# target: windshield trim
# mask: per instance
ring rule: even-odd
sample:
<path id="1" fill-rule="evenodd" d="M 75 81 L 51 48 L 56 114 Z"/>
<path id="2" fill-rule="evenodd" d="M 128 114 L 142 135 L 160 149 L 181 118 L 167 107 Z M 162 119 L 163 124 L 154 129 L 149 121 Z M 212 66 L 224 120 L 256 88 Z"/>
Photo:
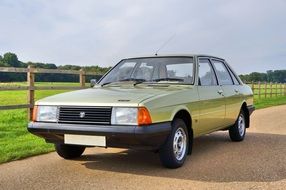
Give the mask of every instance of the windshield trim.
<path id="1" fill-rule="evenodd" d="M 140 59 L 157 58 L 192 58 L 193 60 L 193 78 L 192 83 L 171 83 L 173 82 L 169 83 L 168 82 L 164 83 L 154 83 L 151 81 L 145 81 L 153 84 L 178 84 L 182 85 L 180 84 L 189 85 L 194 85 L 195 83 L 195 78 L 196 78 L 195 74 L 196 68 L 195 57 L 193 56 L 189 56 L 185 55 L 187 56 L 157 56 L 141 57 L 136 57 L 123 59 L 121 60 L 116 64 L 108 71 L 101 77 L 97 83 L 98 84 L 102 83 L 101 82 L 106 76 L 107 75 L 118 65 L 122 62 L 128 60 Z"/>

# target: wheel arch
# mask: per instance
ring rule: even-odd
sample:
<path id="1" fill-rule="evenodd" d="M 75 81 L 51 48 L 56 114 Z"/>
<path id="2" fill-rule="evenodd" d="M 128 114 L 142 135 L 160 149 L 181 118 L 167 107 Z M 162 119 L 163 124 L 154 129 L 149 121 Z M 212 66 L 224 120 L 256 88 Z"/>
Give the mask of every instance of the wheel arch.
<path id="1" fill-rule="evenodd" d="M 240 108 L 241 111 L 242 109 L 245 114 L 246 119 L 245 117 L 246 122 L 246 128 L 249 128 L 250 124 L 250 117 L 249 110 L 248 110 L 246 101 L 244 101 L 241 106 L 241 110 Z"/>
<path id="2" fill-rule="evenodd" d="M 172 121 L 177 118 L 182 119 L 185 123 L 187 127 L 188 131 L 189 139 L 189 148 L 190 146 L 189 150 L 189 154 L 190 154 L 192 150 L 192 146 L 194 135 L 193 129 L 192 126 L 192 118 L 190 112 L 185 109 L 181 109 L 177 111 L 173 117 Z"/>

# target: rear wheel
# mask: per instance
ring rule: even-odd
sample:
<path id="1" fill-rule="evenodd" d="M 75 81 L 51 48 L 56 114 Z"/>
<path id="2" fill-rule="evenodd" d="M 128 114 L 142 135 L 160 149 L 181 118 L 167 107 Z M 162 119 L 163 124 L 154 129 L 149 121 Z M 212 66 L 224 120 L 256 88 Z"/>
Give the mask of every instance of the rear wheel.
<path id="1" fill-rule="evenodd" d="M 82 146 L 73 145 L 61 144 L 55 144 L 55 148 L 57 153 L 58 153 L 58 155 L 65 159 L 71 159 L 79 157 L 82 155 L 86 147 Z"/>
<path id="2" fill-rule="evenodd" d="M 237 119 L 235 124 L 231 127 L 230 127 L 229 131 L 229 135 L 232 141 L 240 141 L 244 140 L 245 135 L 246 131 L 246 123 L 245 114 L 243 110 L 242 109 Z"/>
<path id="3" fill-rule="evenodd" d="M 175 119 L 172 124 L 172 130 L 167 140 L 159 152 L 160 156 L 161 163 L 166 167 L 171 168 L 177 168 L 182 166 L 185 160 L 188 153 L 189 147 L 189 140 L 188 131 L 185 122 L 181 119 Z"/>

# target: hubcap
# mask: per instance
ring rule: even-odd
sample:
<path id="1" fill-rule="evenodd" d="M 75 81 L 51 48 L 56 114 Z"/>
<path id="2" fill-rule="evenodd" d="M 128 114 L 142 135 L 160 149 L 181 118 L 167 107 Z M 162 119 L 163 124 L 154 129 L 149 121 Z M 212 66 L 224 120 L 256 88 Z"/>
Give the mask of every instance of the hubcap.
<path id="1" fill-rule="evenodd" d="M 238 120 L 238 127 L 239 135 L 242 136 L 244 135 L 245 131 L 245 120 L 243 114 L 240 114 Z"/>
<path id="2" fill-rule="evenodd" d="M 181 128 L 178 128 L 175 133 L 173 143 L 173 151 L 175 156 L 178 161 L 182 160 L 185 154 L 187 145 L 186 135 L 185 131 Z"/>

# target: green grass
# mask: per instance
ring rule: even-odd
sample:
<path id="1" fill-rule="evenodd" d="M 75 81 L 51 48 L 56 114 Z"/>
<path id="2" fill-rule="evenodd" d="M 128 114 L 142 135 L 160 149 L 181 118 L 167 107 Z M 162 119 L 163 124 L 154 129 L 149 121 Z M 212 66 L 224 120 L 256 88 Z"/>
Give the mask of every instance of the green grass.
<path id="1" fill-rule="evenodd" d="M 268 98 L 255 99 L 254 102 L 256 109 L 266 108 L 268 107 L 280 105 L 286 104 L 286 96 L 280 96 L 276 97 Z"/>
<path id="2" fill-rule="evenodd" d="M 33 135 L 28 132 L 26 128 L 28 123 L 27 116 L 27 109 L 19 109 L 17 110 L 0 111 L 0 163 L 2 163 L 27 157 L 53 151 L 54 149 L 53 145 L 46 143 L 43 139 Z M 27 104 L 27 91 L 0 91 L 0 105 L 4 105 Z M 271 97 L 258 99 L 258 96 L 255 96 L 255 105 L 257 109 L 284 104 L 286 104 L 286 96 L 281 96 L 270 98 Z M 64 92 L 67 90 L 42 90 L 36 92 L 35 96 L 36 100 L 52 95 Z M 36 83 L 37 86 L 79 86 L 79 83 L 44 83 Z M 27 83 L 1 83 L 0 85 L 16 86 L 25 86 Z"/>
<path id="3" fill-rule="evenodd" d="M 254 102 L 256 109 L 266 108 L 268 107 L 286 104 L 286 100 L 285 91 L 286 91 L 285 84 L 272 84 L 272 92 L 271 89 L 271 85 L 269 84 L 265 85 L 264 83 L 261 83 L 260 88 L 261 88 L 259 91 L 259 86 L 258 84 L 254 84 L 254 92 L 253 90 L 254 96 Z M 253 85 L 249 84 L 250 87 Z M 273 93 L 272 96 L 271 98 L 271 93 Z M 260 97 L 259 95 L 260 92 Z M 266 92 L 266 96 L 265 94 Z"/>
<path id="4" fill-rule="evenodd" d="M 0 164 L 8 161 L 15 160 L 31 156 L 49 152 L 53 151 L 54 149 L 53 145 L 45 142 L 44 139 L 40 138 L 29 133 L 26 128 L 28 123 L 27 116 L 27 109 L 19 109 L 17 110 L 10 110 L 0 111 Z M 4 105 L 27 104 L 27 91 L 0 91 L 0 105 Z M 35 99 L 37 100 L 49 96 L 60 93 L 66 92 L 68 90 L 41 90 L 35 92 Z M 79 83 L 36 83 L 36 85 L 41 86 L 77 86 Z M 16 86 L 14 85 L 20 86 L 21 85 L 25 87 L 26 83 L 1 83 L 1 85 Z"/>
<path id="5" fill-rule="evenodd" d="M 26 128 L 27 124 L 27 111 L 22 109 L 20 110 L 0 111 L 0 116 L 1 114 L 0 121 L 0 163 L 27 157 L 29 156 L 36 155 L 49 152 L 54 150 L 52 144 L 47 144 L 44 140 L 33 135 L 27 132 Z"/>

